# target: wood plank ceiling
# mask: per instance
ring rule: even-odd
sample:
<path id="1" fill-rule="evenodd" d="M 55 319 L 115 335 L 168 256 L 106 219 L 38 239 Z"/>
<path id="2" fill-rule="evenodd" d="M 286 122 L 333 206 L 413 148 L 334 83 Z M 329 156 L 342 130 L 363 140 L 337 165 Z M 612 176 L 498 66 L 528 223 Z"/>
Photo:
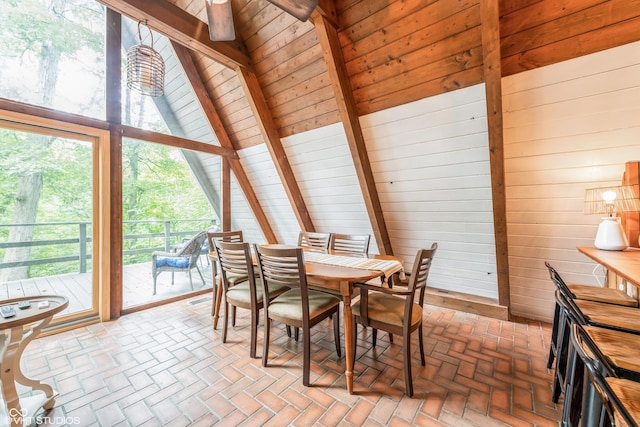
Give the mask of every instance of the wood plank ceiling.
<path id="1" fill-rule="evenodd" d="M 392 253 L 359 123 L 361 116 L 446 92 L 482 83 L 492 84 L 488 108 L 500 115 L 500 77 L 637 40 L 640 0 L 481 0 L 366 0 L 321 0 L 309 21 L 301 22 L 265 0 L 231 0 L 237 40 L 230 42 L 213 42 L 209 40 L 204 0 L 99 0 L 109 7 L 135 20 L 147 20 L 149 26 L 187 48 L 192 60 L 183 56 L 183 66 L 188 65 L 191 81 L 200 80 L 199 98 L 212 107 L 208 115 L 223 147 L 238 150 L 266 143 L 302 230 L 315 230 L 280 139 L 342 121 L 376 240 L 382 253 Z M 272 234 L 237 160 L 231 165 L 245 192 L 266 236 L 271 240 Z M 488 127 L 494 153 L 501 153 L 501 120 Z M 501 160 L 493 156 L 494 189 L 502 186 Z M 494 194 L 496 215 L 502 215 L 504 194 Z M 494 52 L 485 52 L 488 39 Z M 496 241 L 506 241 L 506 234 L 498 235 Z M 485 63 L 488 57 L 494 58 L 492 64 Z"/>

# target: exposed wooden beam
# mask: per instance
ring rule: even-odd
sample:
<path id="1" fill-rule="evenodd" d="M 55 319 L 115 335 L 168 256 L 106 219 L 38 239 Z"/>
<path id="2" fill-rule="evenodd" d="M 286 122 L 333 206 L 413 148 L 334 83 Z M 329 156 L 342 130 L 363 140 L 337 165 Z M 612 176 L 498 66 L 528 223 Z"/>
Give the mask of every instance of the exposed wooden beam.
<path id="1" fill-rule="evenodd" d="M 292 206 L 301 230 L 314 233 L 315 229 L 291 167 L 287 157 L 279 135 L 278 130 L 275 124 L 261 88 L 256 76 L 252 71 L 243 68 L 238 70 L 238 75 L 249 103 L 251 107 L 276 168 L 289 200 Z"/>
<path id="2" fill-rule="evenodd" d="M 221 195 L 222 193 L 221 222 L 222 231 L 231 231 L 231 182 L 230 166 L 229 162 L 222 158 L 221 165 L 221 176 L 222 188 Z"/>
<path id="3" fill-rule="evenodd" d="M 238 40 L 227 42 L 214 42 L 210 40 L 208 28 L 206 24 L 175 5 L 165 0 L 97 0 L 106 6 L 136 21 L 146 21 L 149 27 L 175 41 L 193 50 L 201 53 L 230 68 L 243 67 L 251 67 L 251 62 L 243 44 Z"/>
<path id="4" fill-rule="evenodd" d="M 484 80 L 485 84 L 491 176 L 497 272 L 498 290 L 498 303 L 503 306 L 510 307 L 510 295 L 506 208 L 504 163 L 503 128 L 501 78 L 501 63 L 499 13 L 499 0 L 484 0 L 480 2 L 481 18 Z"/>
<path id="5" fill-rule="evenodd" d="M 314 13 L 312 17 L 327 66 L 334 93 L 345 131 L 352 158 L 368 214 L 380 253 L 392 255 L 393 252 L 369 160 L 356 106 L 336 29 L 331 24 L 325 17 L 318 13 Z"/>
<path id="6" fill-rule="evenodd" d="M 29 115 L 52 120 L 80 125 L 105 130 L 109 130 L 110 126 L 108 122 L 79 115 L 63 112 L 50 108 L 26 104 L 3 98 L 0 98 L 0 110 L 2 110 Z"/>
<path id="7" fill-rule="evenodd" d="M 122 136 L 113 126 L 110 131 L 109 152 L 109 170 L 108 174 L 109 186 L 109 206 L 107 222 L 109 226 L 109 236 L 100 235 L 104 239 L 108 238 L 108 254 L 102 254 L 108 257 L 109 273 L 109 284 L 108 303 L 99 305 L 109 307 L 109 315 L 107 320 L 112 320 L 120 317 L 123 306 L 123 262 L 122 251 L 123 247 L 122 228 Z M 108 122 L 118 124 L 122 123 L 121 92 L 121 51 L 122 47 L 121 30 L 122 19 L 120 14 L 111 10 L 107 10 L 106 29 L 106 117 Z M 105 292 L 100 292 L 100 298 L 106 298 Z"/>
<path id="8" fill-rule="evenodd" d="M 120 131 L 122 136 L 172 146 L 177 148 L 203 152 L 230 158 L 237 158 L 237 153 L 232 149 L 195 141 L 177 136 L 141 129 L 126 125 L 120 125 Z"/>
<path id="9" fill-rule="evenodd" d="M 316 11 L 328 20 L 334 27 L 339 28 L 339 24 L 337 15 L 337 11 L 335 3 L 335 0 L 319 0 L 316 9 Z"/>
<path id="10" fill-rule="evenodd" d="M 277 239 L 254 191 L 250 181 L 245 172 L 239 160 L 236 152 L 216 109 L 202 80 L 200 74 L 192 57 L 188 49 L 172 41 L 172 46 L 180 63 L 184 70 L 204 113 L 208 120 L 222 147 L 227 150 L 231 150 L 235 156 L 229 159 L 229 165 L 256 219 L 267 242 L 272 243 L 277 243 Z M 225 202 L 223 197 L 222 205 L 224 213 Z"/>

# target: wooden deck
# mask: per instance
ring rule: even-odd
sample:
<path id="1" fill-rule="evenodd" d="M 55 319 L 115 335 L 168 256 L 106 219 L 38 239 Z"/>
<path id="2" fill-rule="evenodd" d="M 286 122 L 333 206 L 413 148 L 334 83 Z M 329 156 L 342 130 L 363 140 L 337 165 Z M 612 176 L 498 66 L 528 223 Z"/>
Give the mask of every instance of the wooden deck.
<path id="1" fill-rule="evenodd" d="M 70 314 L 91 309 L 91 272 L 83 273 L 68 274 L 13 281 L 0 284 L 0 299 L 16 298 L 24 296 L 53 294 L 69 297 L 69 307 L 61 314 Z M 191 290 L 187 273 L 176 273 L 174 285 L 171 285 L 171 273 L 165 272 L 159 275 L 157 281 L 157 295 L 153 295 L 153 281 L 150 262 L 128 265 L 123 268 L 123 283 L 124 287 L 123 298 L 123 307 L 127 308 L 164 299 L 189 292 Z M 203 255 L 199 265 L 205 280 L 204 286 L 196 269 L 192 270 L 193 285 L 196 291 L 212 285 L 211 267 Z"/>

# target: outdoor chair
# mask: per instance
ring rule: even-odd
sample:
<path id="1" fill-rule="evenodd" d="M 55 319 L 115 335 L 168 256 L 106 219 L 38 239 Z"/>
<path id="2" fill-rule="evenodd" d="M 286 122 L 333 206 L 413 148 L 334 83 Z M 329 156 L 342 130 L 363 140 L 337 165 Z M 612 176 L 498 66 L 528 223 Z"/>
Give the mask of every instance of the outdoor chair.
<path id="1" fill-rule="evenodd" d="M 327 293 L 308 289 L 302 248 L 283 247 L 277 248 L 254 245 L 263 286 L 264 314 L 264 347 L 262 361 L 262 365 L 266 367 L 268 359 L 270 339 L 270 324 L 272 319 L 296 328 L 301 328 L 303 333 L 303 385 L 309 386 L 311 349 L 310 344 L 311 339 L 310 332 L 311 328 L 323 320 L 332 317 L 333 321 L 334 338 L 337 355 L 341 356 L 339 329 L 339 311 L 341 299 Z M 287 286 L 291 289 L 272 299 L 270 292 L 271 287 L 276 285 Z"/>
<path id="2" fill-rule="evenodd" d="M 172 279 L 171 284 L 174 285 L 174 273 L 183 271 L 188 273 L 192 291 L 193 289 L 191 270 L 195 268 L 198 272 L 204 285 L 205 281 L 203 276 L 198 266 L 198 260 L 200 256 L 202 246 L 206 238 L 206 232 L 202 231 L 195 236 L 176 252 L 165 252 L 157 251 L 152 253 L 153 296 L 157 290 L 157 278 L 160 273 L 167 271 L 172 272 Z"/>
<path id="3" fill-rule="evenodd" d="M 425 366 L 425 357 L 423 339 L 423 322 L 422 318 L 425 292 L 429 271 L 438 245 L 434 242 L 430 249 L 422 249 L 417 252 L 412 271 L 407 281 L 403 281 L 399 287 L 390 288 L 366 283 L 356 283 L 355 286 L 360 289 L 360 300 L 354 303 L 352 307 L 353 313 L 353 357 L 355 361 L 357 334 L 357 328 L 358 322 L 364 326 L 373 328 L 372 342 L 375 348 L 377 329 L 402 336 L 403 340 L 403 356 L 406 393 L 409 397 L 413 396 L 413 386 L 411 368 L 411 348 L 410 343 L 412 331 L 417 330 L 419 342 L 421 361 L 422 366 Z"/>

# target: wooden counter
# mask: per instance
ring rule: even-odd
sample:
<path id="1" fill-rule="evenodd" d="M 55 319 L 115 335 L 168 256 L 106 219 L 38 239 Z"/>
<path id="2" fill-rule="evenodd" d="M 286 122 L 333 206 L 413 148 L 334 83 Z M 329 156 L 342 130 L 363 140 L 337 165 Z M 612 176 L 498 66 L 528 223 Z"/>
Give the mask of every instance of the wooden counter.
<path id="1" fill-rule="evenodd" d="M 635 248 L 631 248 L 621 251 L 615 251 L 601 250 L 594 247 L 577 247 L 578 251 L 600 264 L 607 269 L 607 279 L 608 287 L 626 290 L 629 294 L 637 297 L 640 289 L 640 249 Z"/>

